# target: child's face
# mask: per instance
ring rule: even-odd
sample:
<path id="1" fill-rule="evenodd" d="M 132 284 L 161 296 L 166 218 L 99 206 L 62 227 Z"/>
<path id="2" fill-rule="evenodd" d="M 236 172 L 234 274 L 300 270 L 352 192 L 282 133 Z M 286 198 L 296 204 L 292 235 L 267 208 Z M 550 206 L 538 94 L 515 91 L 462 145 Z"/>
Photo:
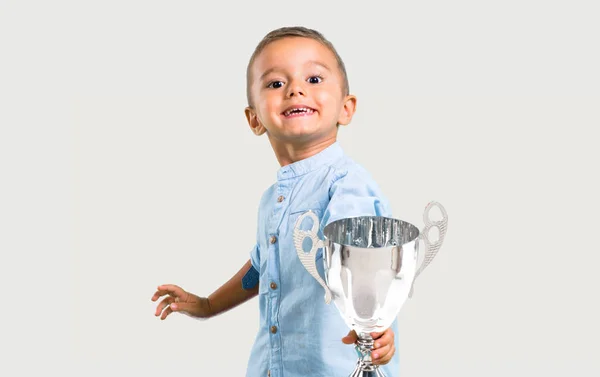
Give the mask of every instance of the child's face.
<path id="1" fill-rule="evenodd" d="M 356 100 L 354 96 L 345 96 L 343 92 L 344 82 L 334 54 L 319 42 L 309 38 L 291 37 L 272 42 L 259 54 L 251 68 L 251 96 L 254 104 L 245 111 L 252 130 L 257 134 L 267 133 L 271 141 L 295 145 L 310 143 L 316 143 L 336 137 L 338 124 L 345 125 L 349 123 L 354 111 Z"/>

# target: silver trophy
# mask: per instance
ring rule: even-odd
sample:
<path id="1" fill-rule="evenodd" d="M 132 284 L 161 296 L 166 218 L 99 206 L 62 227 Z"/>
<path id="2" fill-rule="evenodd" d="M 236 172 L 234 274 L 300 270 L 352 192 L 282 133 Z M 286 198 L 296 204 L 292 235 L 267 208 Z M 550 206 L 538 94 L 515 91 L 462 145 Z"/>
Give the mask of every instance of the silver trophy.
<path id="1" fill-rule="evenodd" d="M 432 260 L 438 252 L 445 236 L 447 225 L 447 215 L 445 209 L 438 202 L 430 202 L 423 213 L 425 226 L 421 232 L 415 225 L 398 219 L 378 216 L 365 216 L 340 219 L 327 225 L 323 230 L 323 241 L 319 237 L 318 232 L 320 228 L 319 219 L 314 212 L 308 211 L 298 217 L 294 230 L 294 243 L 299 258 L 306 269 L 325 289 L 325 301 L 328 305 L 333 300 L 347 325 L 357 333 L 358 337 L 356 348 L 358 359 L 356 366 L 350 377 L 385 376 L 372 362 L 371 353 L 374 342 L 370 332 L 384 332 L 393 322 L 407 298 L 412 296 L 415 279 Z M 323 247 L 323 266 L 325 281 L 319 275 L 316 264 L 316 252 Z M 430 210 L 435 206 L 441 211 L 442 219 L 434 222 L 430 217 Z M 438 236 L 434 243 L 430 241 L 430 231 L 433 227 L 438 229 Z M 311 229 L 303 229 L 303 221 L 307 218 L 313 219 Z M 424 256 L 420 259 L 419 250 L 419 240 L 423 241 L 425 248 Z"/>

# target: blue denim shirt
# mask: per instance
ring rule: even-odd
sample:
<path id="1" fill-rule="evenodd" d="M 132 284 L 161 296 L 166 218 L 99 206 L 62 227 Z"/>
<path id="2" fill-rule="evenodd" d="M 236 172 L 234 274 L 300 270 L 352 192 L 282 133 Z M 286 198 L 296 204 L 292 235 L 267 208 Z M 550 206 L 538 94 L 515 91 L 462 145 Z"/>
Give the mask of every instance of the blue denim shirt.
<path id="1" fill-rule="evenodd" d="M 283 167 L 277 173 L 277 182 L 265 191 L 260 202 L 258 217 L 257 242 L 251 253 L 251 261 L 254 268 L 246 277 L 245 284 L 249 284 L 253 272 L 258 276 L 260 319 L 259 329 L 248 362 L 246 377 L 347 377 L 355 367 L 358 358 L 353 345 L 344 344 L 341 340 L 350 330 L 342 318 L 334 303 L 326 304 L 324 300 L 324 290 L 319 284 L 305 269 L 298 257 L 293 244 L 293 229 L 298 216 L 308 210 L 314 211 L 321 219 L 321 229 L 327 224 L 341 218 L 364 215 L 391 216 L 390 206 L 367 171 L 344 154 L 340 145 L 336 142 L 318 154 L 308 158 Z M 399 359 L 397 351 L 390 363 L 379 368 L 389 377 L 399 376 Z M 320 276 L 324 277 L 322 263 L 322 250 L 318 251 L 316 259 Z M 398 351 L 397 324 L 395 320 L 392 326 Z"/>

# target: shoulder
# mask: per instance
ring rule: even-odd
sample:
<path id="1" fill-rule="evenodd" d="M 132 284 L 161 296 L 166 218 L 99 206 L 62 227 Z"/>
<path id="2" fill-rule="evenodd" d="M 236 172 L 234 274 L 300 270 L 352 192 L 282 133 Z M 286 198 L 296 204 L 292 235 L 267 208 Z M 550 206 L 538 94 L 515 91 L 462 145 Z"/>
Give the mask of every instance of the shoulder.
<path id="1" fill-rule="evenodd" d="M 272 198 L 276 191 L 276 185 L 277 184 L 273 183 L 265 190 L 263 192 L 260 199 L 260 206 L 261 206 L 266 202 L 267 202 Z"/>
<path id="2" fill-rule="evenodd" d="M 391 216 L 391 207 L 380 186 L 366 168 L 349 158 L 345 158 L 331 167 L 329 194 L 330 200 L 324 218 L 324 223 L 329 223 L 342 218 L 361 216 Z"/>
<path id="3" fill-rule="evenodd" d="M 257 210 L 259 217 L 263 217 L 265 212 L 267 212 L 272 204 L 273 200 L 273 196 L 275 195 L 276 191 L 276 184 L 271 184 L 268 188 L 264 190 L 260 197 L 258 204 Z"/>
<path id="4" fill-rule="evenodd" d="M 342 158 L 335 164 L 331 166 L 331 190 L 334 191 L 340 188 L 347 188 L 354 187 L 358 189 L 369 191 L 382 195 L 381 191 L 379 186 L 371 174 L 366 168 L 349 157 Z"/>

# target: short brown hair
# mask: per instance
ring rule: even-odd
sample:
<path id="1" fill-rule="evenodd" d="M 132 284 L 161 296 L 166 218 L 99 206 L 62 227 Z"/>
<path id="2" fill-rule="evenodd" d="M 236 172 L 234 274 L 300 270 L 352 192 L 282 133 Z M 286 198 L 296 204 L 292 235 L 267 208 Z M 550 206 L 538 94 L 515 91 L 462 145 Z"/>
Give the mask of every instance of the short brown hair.
<path id="1" fill-rule="evenodd" d="M 325 38 L 321 33 L 315 30 L 300 26 L 294 26 L 292 27 L 282 27 L 269 32 L 259 43 L 255 49 L 249 61 L 246 72 L 247 86 L 247 97 L 248 105 L 252 107 L 251 98 L 251 68 L 258 55 L 263 51 L 266 46 L 275 41 L 290 37 L 300 37 L 309 38 L 318 41 L 330 50 L 334 55 L 336 59 L 344 81 L 343 86 L 344 94 L 349 95 L 349 84 L 345 64 L 337 52 L 332 43 Z"/>

